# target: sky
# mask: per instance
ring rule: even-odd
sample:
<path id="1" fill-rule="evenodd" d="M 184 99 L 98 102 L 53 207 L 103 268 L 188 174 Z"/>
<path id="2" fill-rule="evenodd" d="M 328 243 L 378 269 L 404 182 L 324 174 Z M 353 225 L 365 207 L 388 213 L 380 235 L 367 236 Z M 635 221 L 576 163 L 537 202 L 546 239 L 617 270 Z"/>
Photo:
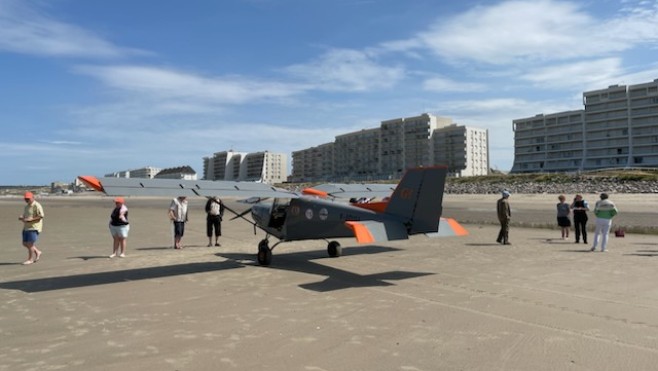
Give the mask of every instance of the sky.
<path id="1" fill-rule="evenodd" d="M 583 109 L 582 93 L 615 84 L 626 85 L 648 82 L 658 78 L 658 0 L 587 0 L 581 1 L 529 0 L 490 1 L 390 0 L 0 0 L 0 185 L 40 185 L 58 181 L 71 182 L 79 175 L 97 175 L 149 166 L 164 168 L 189 165 L 203 176 L 203 158 L 230 149 L 241 152 L 268 151 L 286 153 L 291 163 L 291 152 L 334 141 L 336 135 L 376 127 L 384 120 L 428 114 L 452 118 L 456 124 L 488 129 L 491 168 L 509 172 L 514 159 L 512 120 L 542 114 Z"/>

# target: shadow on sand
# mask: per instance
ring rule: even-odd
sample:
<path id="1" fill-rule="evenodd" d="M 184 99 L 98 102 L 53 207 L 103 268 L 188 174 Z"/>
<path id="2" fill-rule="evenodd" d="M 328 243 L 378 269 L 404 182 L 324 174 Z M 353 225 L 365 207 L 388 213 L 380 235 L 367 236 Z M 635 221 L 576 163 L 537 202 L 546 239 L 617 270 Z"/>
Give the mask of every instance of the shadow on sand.
<path id="1" fill-rule="evenodd" d="M 386 281 L 395 281 L 434 274 L 435 273 L 395 271 L 384 272 L 373 274 L 363 275 L 316 263 L 310 260 L 336 259 L 325 256 L 326 252 L 319 251 L 297 252 L 274 255 L 273 264 L 262 269 L 273 269 L 298 272 L 314 275 L 326 276 L 324 280 L 313 283 L 300 285 L 301 288 L 318 292 L 325 292 L 350 288 L 392 286 L 393 284 Z M 399 249 L 380 246 L 343 247 L 342 256 L 373 254 L 386 252 L 399 251 Z M 256 265 L 255 254 L 233 253 L 219 253 L 215 255 L 226 258 L 243 265 Z"/>
<path id="2" fill-rule="evenodd" d="M 193 263 L 115 271 L 64 276 L 5 282 L 0 283 L 0 288 L 11 290 L 18 290 L 30 293 L 76 288 L 125 282 L 157 278 L 208 272 L 228 269 L 241 268 L 245 266 L 232 261 L 226 261 L 224 262 L 211 262 Z"/>

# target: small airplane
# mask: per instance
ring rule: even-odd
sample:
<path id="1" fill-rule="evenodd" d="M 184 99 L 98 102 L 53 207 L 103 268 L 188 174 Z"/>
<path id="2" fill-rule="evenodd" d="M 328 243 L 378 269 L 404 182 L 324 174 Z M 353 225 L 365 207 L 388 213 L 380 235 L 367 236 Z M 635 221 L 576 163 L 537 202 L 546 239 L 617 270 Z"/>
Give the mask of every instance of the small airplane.
<path id="1" fill-rule="evenodd" d="M 272 251 L 281 242 L 322 239 L 328 242 L 327 249 L 329 257 L 341 256 L 341 245 L 332 238 L 354 237 L 361 243 L 408 239 L 410 235 L 425 234 L 433 236 L 462 235 L 468 233 L 455 220 L 440 218 L 447 167 L 409 168 L 395 189 L 390 185 L 328 185 L 304 189 L 301 194 L 259 183 L 228 181 L 207 181 L 160 179 L 114 178 L 96 178 L 92 176 L 79 176 L 80 180 L 88 186 L 110 196 L 211 196 L 249 198 L 243 202 L 252 203 L 251 207 L 241 214 L 226 208 L 235 214 L 235 218 L 243 218 L 265 232 L 266 236 L 258 245 L 257 261 L 261 265 L 271 265 Z M 364 196 L 384 196 L 387 200 L 371 203 L 350 203 L 335 201 L 341 197 Z M 269 236 L 280 240 L 270 247 Z M 253 223 L 243 216 L 251 211 Z"/>

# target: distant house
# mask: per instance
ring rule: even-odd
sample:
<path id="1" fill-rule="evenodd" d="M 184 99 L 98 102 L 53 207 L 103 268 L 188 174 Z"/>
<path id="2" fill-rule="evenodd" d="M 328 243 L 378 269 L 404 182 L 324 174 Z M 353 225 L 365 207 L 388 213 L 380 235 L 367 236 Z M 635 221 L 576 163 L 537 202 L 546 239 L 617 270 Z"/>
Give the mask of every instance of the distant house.
<path id="1" fill-rule="evenodd" d="M 197 180 L 197 175 L 196 171 L 189 166 L 179 166 L 181 167 L 167 168 L 162 170 L 153 178 L 162 179 L 170 179 L 193 180 Z"/>

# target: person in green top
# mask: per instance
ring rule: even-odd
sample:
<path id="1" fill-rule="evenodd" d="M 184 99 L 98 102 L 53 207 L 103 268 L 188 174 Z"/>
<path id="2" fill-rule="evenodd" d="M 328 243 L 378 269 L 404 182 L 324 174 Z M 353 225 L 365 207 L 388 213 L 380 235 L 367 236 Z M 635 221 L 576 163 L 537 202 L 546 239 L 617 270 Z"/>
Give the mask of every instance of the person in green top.
<path id="1" fill-rule="evenodd" d="M 600 238 L 601 240 L 601 252 L 605 252 L 607 248 L 607 244 L 610 230 L 613 218 L 618 214 L 618 210 L 613 202 L 608 199 L 609 196 L 605 193 L 601 193 L 599 202 L 597 201 L 594 209 L 594 213 L 596 216 L 595 233 L 592 247 L 589 251 L 595 251 Z"/>
<path id="2" fill-rule="evenodd" d="M 41 204 L 34 200 L 34 196 L 30 191 L 24 193 L 24 200 L 26 203 L 23 214 L 18 218 L 23 224 L 22 238 L 23 246 L 27 248 L 28 252 L 28 260 L 22 263 L 26 265 L 38 262 L 42 253 L 37 247 L 36 242 L 43 227 L 43 223 L 44 213 Z"/>

